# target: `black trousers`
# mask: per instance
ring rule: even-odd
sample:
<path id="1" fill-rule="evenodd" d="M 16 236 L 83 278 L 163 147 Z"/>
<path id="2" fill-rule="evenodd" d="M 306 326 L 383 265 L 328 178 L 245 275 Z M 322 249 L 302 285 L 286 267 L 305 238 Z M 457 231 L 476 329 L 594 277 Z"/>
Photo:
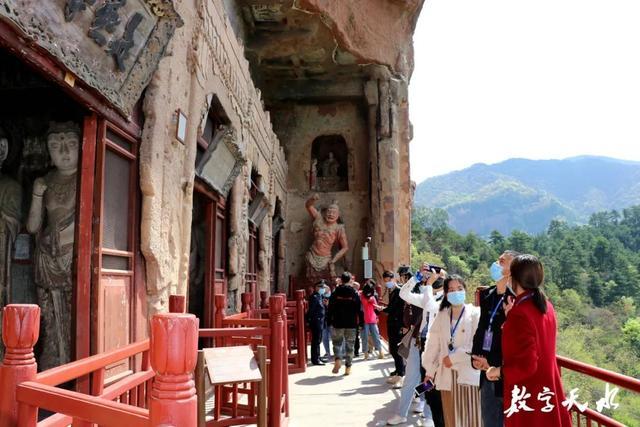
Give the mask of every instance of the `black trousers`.
<path id="1" fill-rule="evenodd" d="M 354 356 L 358 356 L 359 355 L 360 345 L 360 332 L 362 328 L 359 326 L 357 327 L 356 328 L 356 337 L 354 347 Z"/>
<path id="2" fill-rule="evenodd" d="M 322 324 L 311 324 L 310 326 L 312 338 L 311 343 L 311 359 L 312 363 L 320 363 L 320 344 L 322 340 L 322 335 L 323 331 Z"/>
<path id="3" fill-rule="evenodd" d="M 432 413 L 432 417 L 435 427 L 445 427 L 441 396 L 441 392 L 434 388 L 430 391 L 424 394 L 426 401 L 430 408 Z M 422 353 L 424 350 L 424 339 L 421 342 L 420 357 L 422 361 Z M 422 380 L 425 378 L 426 372 L 422 366 L 420 368 Z"/>
<path id="4" fill-rule="evenodd" d="M 392 356 L 394 360 L 395 370 L 398 376 L 405 376 L 405 362 L 403 358 L 398 354 L 398 346 L 402 338 L 401 328 L 401 324 L 396 322 L 387 322 L 387 329 L 389 340 L 389 351 Z"/>

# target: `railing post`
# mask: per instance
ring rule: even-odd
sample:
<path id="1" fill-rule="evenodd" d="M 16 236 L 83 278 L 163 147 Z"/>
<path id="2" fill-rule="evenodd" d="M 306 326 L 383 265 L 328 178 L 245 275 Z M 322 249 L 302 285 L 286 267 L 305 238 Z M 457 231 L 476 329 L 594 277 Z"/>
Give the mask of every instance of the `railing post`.
<path id="1" fill-rule="evenodd" d="M 282 307 L 283 329 L 283 338 L 284 342 L 282 364 L 282 392 L 284 396 L 285 404 L 285 413 L 288 418 L 289 414 L 288 385 L 289 350 L 291 343 L 289 336 L 289 329 L 286 309 L 287 297 L 285 294 L 277 294 L 281 296 L 283 303 Z"/>
<path id="2" fill-rule="evenodd" d="M 215 312 L 214 321 L 214 328 L 223 328 L 223 321 L 225 317 L 226 313 L 226 296 L 221 294 L 216 294 L 214 297 Z"/>
<path id="3" fill-rule="evenodd" d="M 5 346 L 4 360 L 0 366 L 0 427 L 13 427 L 18 426 L 31 427 L 36 425 L 38 409 L 30 406 L 20 405 L 20 412 L 18 408 L 18 403 L 16 399 L 16 388 L 20 383 L 36 379 L 37 366 L 33 351 L 33 348 L 39 338 L 40 314 L 40 309 L 37 305 L 25 304 L 10 304 L 3 308 L 2 333 L 2 339 Z"/>
<path id="4" fill-rule="evenodd" d="M 260 308 L 262 309 L 266 309 L 268 305 L 268 295 L 267 291 L 260 291 Z"/>
<path id="5" fill-rule="evenodd" d="M 169 295 L 169 312 L 174 313 L 186 313 L 186 297 L 183 295 Z"/>
<path id="6" fill-rule="evenodd" d="M 241 311 L 249 314 L 247 315 L 251 318 L 253 298 L 253 294 L 249 292 L 246 292 L 241 294 Z"/>
<path id="7" fill-rule="evenodd" d="M 305 327 L 305 294 L 304 290 L 297 290 L 295 293 L 296 308 L 297 340 L 297 359 L 298 367 L 302 369 L 302 373 L 306 371 L 307 357 L 306 351 L 307 351 Z"/>
<path id="8" fill-rule="evenodd" d="M 283 358 L 286 359 L 286 345 L 284 341 L 284 322 L 282 315 L 286 300 L 280 295 L 270 296 L 269 303 L 270 324 L 271 332 L 269 376 L 268 382 L 269 386 L 269 421 L 268 425 L 272 427 L 278 427 L 281 425 L 282 413 L 282 400 L 283 390 L 282 386 L 283 366 Z"/>
<path id="9" fill-rule="evenodd" d="M 193 314 L 173 313 L 155 314 L 151 321 L 150 348 L 151 365 L 156 374 L 153 381 L 149 413 L 151 427 L 169 426 L 180 427 L 197 427 L 197 398 L 193 374 L 197 360 L 198 326 L 197 318 Z"/>
<path id="10" fill-rule="evenodd" d="M 213 328 L 222 328 L 224 319 L 226 314 L 226 304 L 227 306 L 226 296 L 222 294 L 215 294 L 214 299 L 215 311 Z M 218 337 L 213 339 L 216 347 L 222 347 L 224 339 L 222 337 Z"/>

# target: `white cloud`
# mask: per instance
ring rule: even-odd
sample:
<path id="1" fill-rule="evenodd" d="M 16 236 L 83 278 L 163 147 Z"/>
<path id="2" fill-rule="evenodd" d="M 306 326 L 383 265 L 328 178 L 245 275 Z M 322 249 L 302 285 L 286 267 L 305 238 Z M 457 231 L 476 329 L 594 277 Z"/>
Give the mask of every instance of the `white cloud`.
<path id="1" fill-rule="evenodd" d="M 583 154 L 600 155 L 640 161 L 640 17 L 640 0 L 428 0 L 423 9 L 414 38 L 416 65 L 410 87 L 410 113 L 414 128 L 414 138 L 411 144 L 411 176 L 417 183 L 428 177 L 464 168 L 478 162 L 495 163 L 511 157 L 541 158 L 561 158 Z"/>

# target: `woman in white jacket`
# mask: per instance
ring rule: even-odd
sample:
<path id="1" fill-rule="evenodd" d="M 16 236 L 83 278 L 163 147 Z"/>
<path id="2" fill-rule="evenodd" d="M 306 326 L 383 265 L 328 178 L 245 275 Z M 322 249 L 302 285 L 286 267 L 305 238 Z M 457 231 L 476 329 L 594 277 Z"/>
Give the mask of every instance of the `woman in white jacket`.
<path id="1" fill-rule="evenodd" d="M 461 276 L 453 275 L 445 279 L 444 286 L 445 295 L 438 313 L 428 334 L 425 350 L 422 356 L 422 364 L 426 372 L 425 381 L 430 380 L 434 382 L 436 389 L 440 390 L 446 427 L 481 427 L 479 384 L 479 371 L 474 369 L 471 363 L 470 353 L 473 345 L 473 338 L 479 322 L 480 310 L 471 304 L 465 304 L 466 294 L 466 286 Z"/>

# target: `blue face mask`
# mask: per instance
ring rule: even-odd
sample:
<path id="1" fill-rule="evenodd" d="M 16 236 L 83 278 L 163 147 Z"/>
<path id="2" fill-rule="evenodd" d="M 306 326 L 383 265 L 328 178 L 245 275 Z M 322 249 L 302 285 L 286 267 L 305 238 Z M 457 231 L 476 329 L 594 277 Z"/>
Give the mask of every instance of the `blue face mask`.
<path id="1" fill-rule="evenodd" d="M 493 280 L 497 282 L 498 281 L 503 278 L 502 267 L 497 263 L 499 262 L 495 262 L 491 265 L 490 269 L 490 273 Z"/>
<path id="2" fill-rule="evenodd" d="M 465 303 L 466 295 L 465 291 L 461 291 L 457 291 L 449 292 L 447 295 L 447 300 L 453 305 L 461 305 Z"/>
<path id="3" fill-rule="evenodd" d="M 326 298 L 329 298 L 331 296 L 331 292 L 330 291 L 326 291 L 323 296 Z"/>
<path id="4" fill-rule="evenodd" d="M 391 281 L 387 282 L 386 281 L 385 286 L 389 289 L 393 289 L 391 288 L 395 287 L 395 283 Z"/>
<path id="5" fill-rule="evenodd" d="M 317 292 L 318 292 L 318 294 L 322 296 L 323 295 L 325 294 L 325 288 L 323 287 L 321 288 L 319 288 Z"/>

